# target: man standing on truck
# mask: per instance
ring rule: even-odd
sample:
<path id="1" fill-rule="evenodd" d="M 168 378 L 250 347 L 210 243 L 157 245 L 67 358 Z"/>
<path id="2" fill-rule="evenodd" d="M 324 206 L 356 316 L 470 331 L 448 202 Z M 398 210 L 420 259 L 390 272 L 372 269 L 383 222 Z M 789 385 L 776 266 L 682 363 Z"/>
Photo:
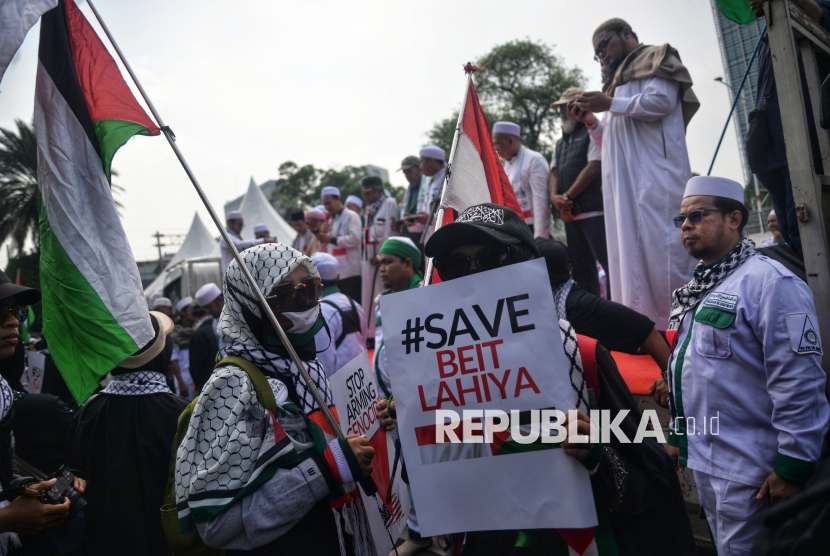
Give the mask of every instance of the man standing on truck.
<path id="1" fill-rule="evenodd" d="M 243 240 L 240 235 L 244 225 L 244 220 L 241 211 L 232 211 L 227 214 L 226 230 L 230 238 L 234 243 L 238 251 L 241 252 L 255 245 L 263 243 L 272 243 L 277 241 L 271 236 L 259 237 L 249 240 Z M 220 248 L 222 259 L 222 278 L 224 276 L 230 263 L 234 258 L 229 246 L 224 241 L 220 241 Z"/>
<path id="2" fill-rule="evenodd" d="M 686 250 L 699 262 L 686 285 L 674 291 L 668 334 L 673 350 L 668 369 L 671 415 L 668 452 L 680 468 L 692 468 L 700 497 L 719 554 L 748 554 L 768 507 L 796 495 L 817 461 L 828 426 L 830 408 L 824 394 L 826 377 L 821 367 L 822 349 L 813 297 L 807 284 L 780 264 L 756 252 L 754 243 L 742 233 L 748 216 L 742 185 L 724 178 L 694 177 L 688 182 L 678 216 L 674 220 Z"/>

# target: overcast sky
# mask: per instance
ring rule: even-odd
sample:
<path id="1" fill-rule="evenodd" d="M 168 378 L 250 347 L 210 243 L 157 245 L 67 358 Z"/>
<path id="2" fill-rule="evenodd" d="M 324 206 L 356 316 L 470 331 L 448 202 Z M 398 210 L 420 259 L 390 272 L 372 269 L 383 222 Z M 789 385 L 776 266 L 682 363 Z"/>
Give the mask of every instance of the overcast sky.
<path id="1" fill-rule="evenodd" d="M 422 0 L 417 2 L 306 0 L 302 2 L 268 1 L 222 2 L 211 0 L 143 0 L 139 2 L 97 0 L 95 4 L 161 115 L 178 136 L 178 144 L 220 215 L 223 203 L 245 193 L 251 175 L 258 184 L 278 176 L 277 167 L 286 160 L 323 167 L 372 164 L 387 168 L 394 185 L 405 185 L 403 174 L 394 171 L 406 155 L 417 154 L 433 124 L 459 109 L 464 86 L 463 63 L 481 57 L 494 46 L 515 39 L 530 38 L 552 44 L 568 65 L 581 68 L 589 80 L 588 89 L 600 89 L 599 65 L 592 60 L 591 32 L 611 16 L 626 19 L 644 44 L 672 43 L 692 74 L 701 107 L 688 127 L 687 138 L 692 170 L 705 175 L 731 104 L 728 89 L 713 80 L 724 73 L 709 1 L 669 2 L 662 0 L 593 0 L 589 10 L 571 2 L 545 0 L 516 2 Z M 153 233 L 185 233 L 196 210 L 209 225 L 207 214 L 164 138 L 136 137 L 117 153 L 112 167 L 120 174 L 114 181 L 122 186 L 123 222 L 137 260 L 157 257 Z M 12 128 L 14 119 L 32 120 L 39 25 L 33 27 L 0 83 L 0 127 Z M 734 129 L 731 124 L 712 174 L 743 181 Z M 87 4 L 80 7 L 107 43 Z M 0 257 L 5 266 L 5 248 Z"/>

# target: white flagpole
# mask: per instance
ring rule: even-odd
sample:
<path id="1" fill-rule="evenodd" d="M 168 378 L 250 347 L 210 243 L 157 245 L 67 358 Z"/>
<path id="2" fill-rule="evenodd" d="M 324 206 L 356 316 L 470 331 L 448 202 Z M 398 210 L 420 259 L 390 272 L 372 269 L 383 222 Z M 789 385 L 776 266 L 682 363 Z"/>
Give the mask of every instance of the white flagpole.
<path id="1" fill-rule="evenodd" d="M 297 368 L 309 391 L 326 418 L 335 435 L 340 438 L 345 438 L 340 426 L 329 410 L 323 398 L 284 332 L 262 293 L 257 286 L 248 268 L 243 262 L 235 245 L 229 236 L 188 164 L 175 142 L 175 136 L 169 127 L 165 126 L 158 112 L 152 103 L 100 15 L 91 0 L 87 2 L 125 67 L 136 85 L 189 178 L 223 239 L 231 251 L 249 285 L 256 296 L 261 309 L 265 314 Z M 365 477 L 360 482 L 367 494 L 371 496 L 377 489 L 370 477 Z M 369 492 L 368 481 L 371 481 L 374 492 Z"/>
<path id="2" fill-rule="evenodd" d="M 439 205 L 439 209 L 435 215 L 436 226 L 435 232 L 442 227 L 445 211 L 443 204 L 447 186 L 451 173 L 451 168 L 460 135 L 462 131 L 468 96 L 473 74 L 476 70 L 472 69 L 472 64 L 468 63 L 465 67 L 465 71 L 467 75 L 463 104 L 460 110 L 446 171 L 442 186 L 441 201 Z M 426 269 L 424 277 L 423 286 L 428 286 L 431 282 L 434 269 L 433 258 L 428 258 Z M 431 214 L 422 236 L 421 243 L 425 245 L 426 234 L 433 219 L 433 215 Z"/>

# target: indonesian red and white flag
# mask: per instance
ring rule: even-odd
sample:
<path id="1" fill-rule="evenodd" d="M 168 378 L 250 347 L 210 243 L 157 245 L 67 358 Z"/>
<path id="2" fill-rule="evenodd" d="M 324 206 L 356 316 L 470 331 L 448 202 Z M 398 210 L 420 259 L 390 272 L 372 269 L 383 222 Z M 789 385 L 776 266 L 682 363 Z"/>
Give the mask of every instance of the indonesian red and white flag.
<path id="1" fill-rule="evenodd" d="M 512 187 L 492 144 L 490 129 L 478 98 L 473 81 L 471 81 L 465 101 L 463 123 L 449 167 L 449 175 L 442 201 L 441 208 L 451 208 L 461 212 L 470 206 L 485 203 L 492 203 L 505 206 L 521 214 L 521 210 Z M 447 210 L 442 225 L 453 221 L 452 211 Z"/>

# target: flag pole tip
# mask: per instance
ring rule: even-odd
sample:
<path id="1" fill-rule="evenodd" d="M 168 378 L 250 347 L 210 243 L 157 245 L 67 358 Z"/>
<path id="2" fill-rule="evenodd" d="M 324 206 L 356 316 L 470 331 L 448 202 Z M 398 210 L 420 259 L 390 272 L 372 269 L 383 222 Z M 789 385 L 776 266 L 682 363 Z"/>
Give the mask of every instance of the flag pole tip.
<path id="1" fill-rule="evenodd" d="M 471 61 L 466 64 L 462 66 L 466 74 L 472 73 L 476 71 L 482 71 L 489 65 L 490 61 L 489 61 L 483 65 L 485 66 L 480 67 L 473 65 Z"/>

